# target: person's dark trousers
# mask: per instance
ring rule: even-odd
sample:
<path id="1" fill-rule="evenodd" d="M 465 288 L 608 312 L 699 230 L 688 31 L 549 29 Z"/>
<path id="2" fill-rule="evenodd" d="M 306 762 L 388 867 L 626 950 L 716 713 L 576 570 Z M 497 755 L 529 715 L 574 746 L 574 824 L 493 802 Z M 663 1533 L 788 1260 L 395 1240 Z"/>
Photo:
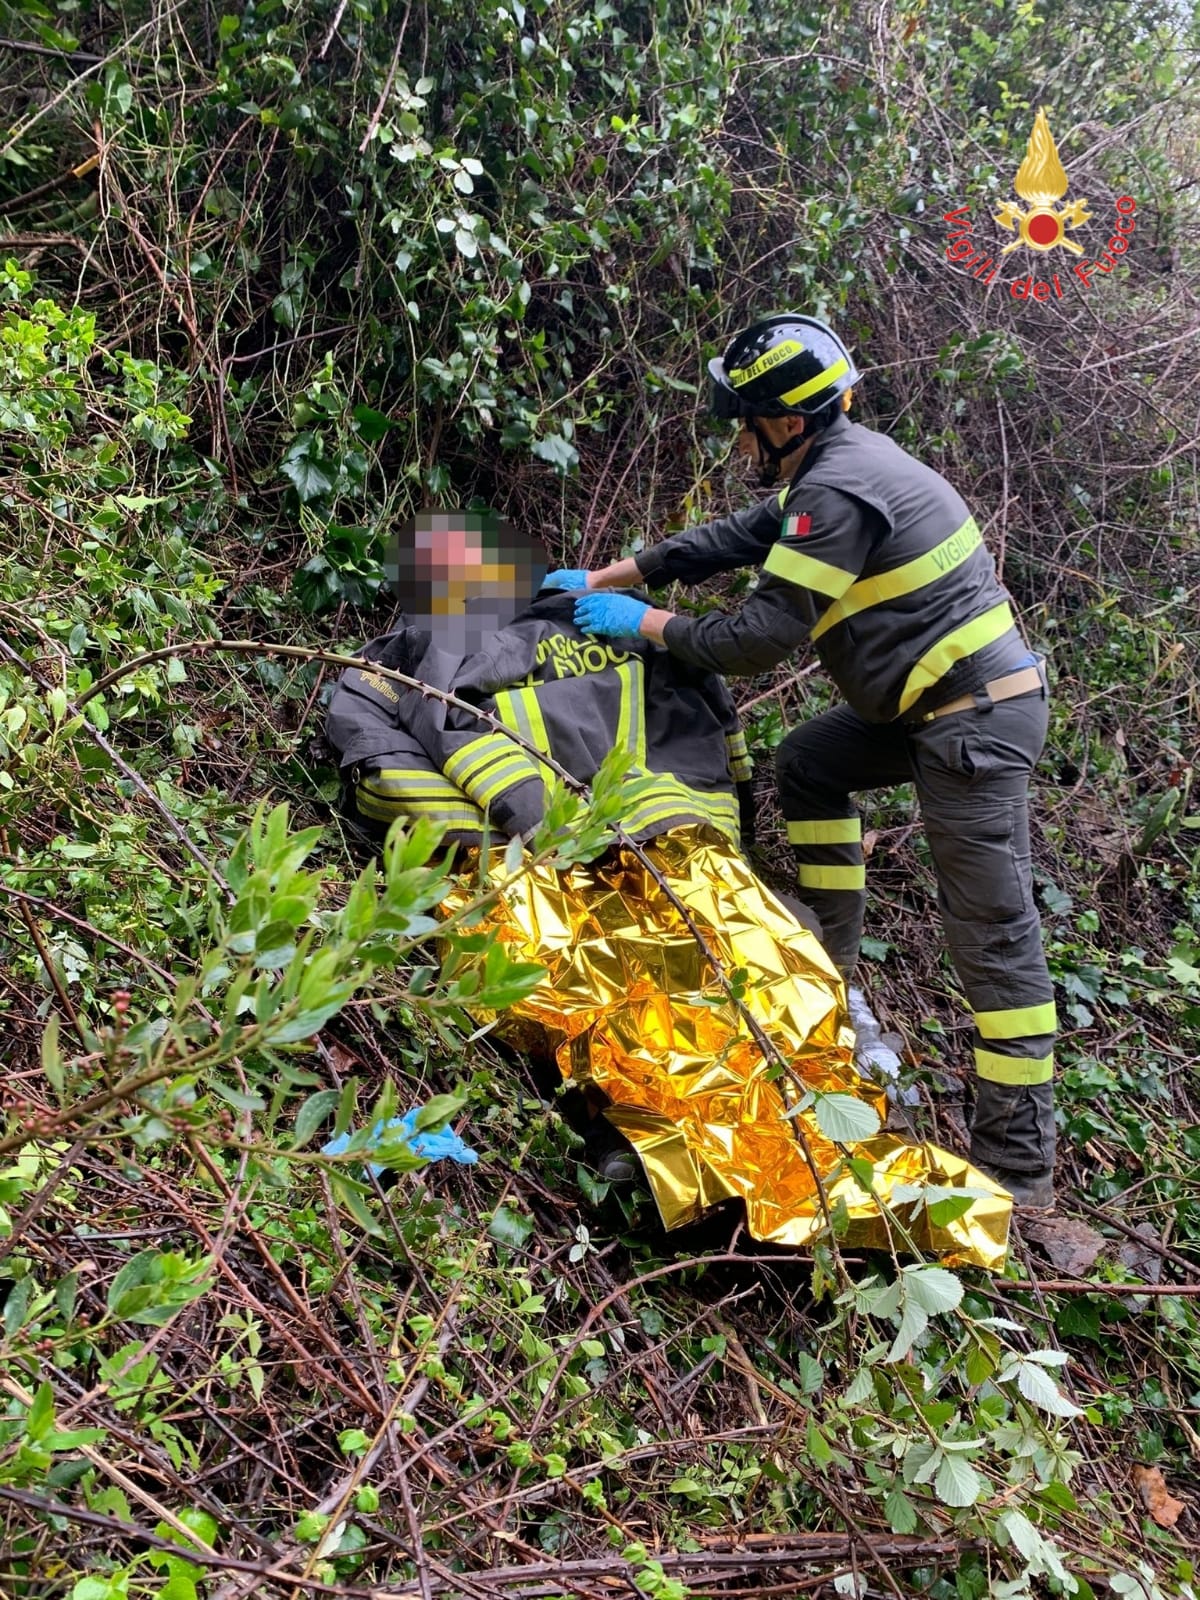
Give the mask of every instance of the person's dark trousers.
<path id="1" fill-rule="evenodd" d="M 955 968 L 973 1013 L 977 1096 L 970 1153 L 975 1162 L 1016 1172 L 1046 1172 L 1054 1164 L 1053 1045 L 1057 1021 L 1033 891 L 1028 822 L 1028 782 L 1045 740 L 1049 711 L 1044 691 L 914 725 L 867 723 L 846 706 L 838 707 L 793 730 L 778 747 L 776 762 L 782 808 L 797 861 L 800 892 L 821 921 L 826 951 L 849 979 L 858 956 L 866 902 L 861 820 L 850 795 L 906 782 L 914 783 L 937 875 L 939 910 Z"/>

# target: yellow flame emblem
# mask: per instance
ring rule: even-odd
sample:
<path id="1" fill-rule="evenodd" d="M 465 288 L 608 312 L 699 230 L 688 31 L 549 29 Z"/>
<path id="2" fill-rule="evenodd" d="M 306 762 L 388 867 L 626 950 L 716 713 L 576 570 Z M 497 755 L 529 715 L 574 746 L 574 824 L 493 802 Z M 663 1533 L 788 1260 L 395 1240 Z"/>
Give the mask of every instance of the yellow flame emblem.
<path id="1" fill-rule="evenodd" d="M 1018 237 L 1002 248 L 1005 255 L 1023 243 L 1033 250 L 1043 252 L 1062 246 L 1082 256 L 1082 247 L 1066 236 L 1065 228 L 1091 220 L 1086 200 L 1075 200 L 1058 212 L 1053 205 L 1065 195 L 1069 183 L 1048 124 L 1046 107 L 1038 110 L 1025 155 L 1013 184 L 1016 192 L 1031 207 L 1027 212 L 1010 202 L 1005 202 L 993 219 L 1009 230 L 1018 230 Z"/>

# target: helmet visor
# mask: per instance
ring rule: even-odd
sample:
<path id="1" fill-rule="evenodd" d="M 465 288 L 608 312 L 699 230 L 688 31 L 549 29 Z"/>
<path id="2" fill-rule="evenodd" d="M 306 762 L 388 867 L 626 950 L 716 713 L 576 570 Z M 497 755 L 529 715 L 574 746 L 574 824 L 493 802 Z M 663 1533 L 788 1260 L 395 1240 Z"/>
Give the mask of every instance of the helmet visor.
<path id="1" fill-rule="evenodd" d="M 745 409 L 739 397 L 730 384 L 725 372 L 723 361 L 719 358 L 715 358 L 708 363 L 710 382 L 709 411 L 717 420 L 729 420 L 739 418 L 746 414 Z"/>

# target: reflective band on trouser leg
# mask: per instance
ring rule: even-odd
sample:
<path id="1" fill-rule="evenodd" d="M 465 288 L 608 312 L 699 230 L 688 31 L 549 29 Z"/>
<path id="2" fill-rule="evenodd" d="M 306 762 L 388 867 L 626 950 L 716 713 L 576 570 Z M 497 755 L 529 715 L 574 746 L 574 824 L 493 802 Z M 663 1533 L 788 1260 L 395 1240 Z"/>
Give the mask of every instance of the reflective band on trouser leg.
<path id="1" fill-rule="evenodd" d="M 802 863 L 798 868 L 798 882 L 803 887 L 828 890 L 859 891 L 865 889 L 865 866 L 827 866 Z"/>
<path id="2" fill-rule="evenodd" d="M 1021 1086 L 1037 1085 L 1051 1081 L 1054 1075 L 1054 1056 L 1050 1054 L 1042 1058 L 1011 1057 L 977 1047 L 974 1052 L 976 1071 L 980 1078 L 996 1083 Z"/>
<path id="3" fill-rule="evenodd" d="M 1031 1006 L 974 1012 L 975 1025 L 982 1039 L 1004 1041 L 1053 1034 L 1057 1031 L 1057 1018 L 1055 1002 L 1051 1001 Z"/>
<path id="4" fill-rule="evenodd" d="M 861 842 L 862 834 L 861 817 L 853 817 L 806 820 L 789 820 L 786 824 L 788 840 L 794 845 L 857 844 Z"/>

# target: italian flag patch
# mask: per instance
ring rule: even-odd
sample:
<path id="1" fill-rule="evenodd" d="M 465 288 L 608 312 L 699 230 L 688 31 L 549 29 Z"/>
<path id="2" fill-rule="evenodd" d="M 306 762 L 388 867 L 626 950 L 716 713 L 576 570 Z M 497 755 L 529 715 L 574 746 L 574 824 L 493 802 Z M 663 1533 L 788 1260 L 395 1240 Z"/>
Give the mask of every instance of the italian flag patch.
<path id="1" fill-rule="evenodd" d="M 811 530 L 812 518 L 807 512 L 786 517 L 784 523 L 784 537 L 804 538 Z"/>

